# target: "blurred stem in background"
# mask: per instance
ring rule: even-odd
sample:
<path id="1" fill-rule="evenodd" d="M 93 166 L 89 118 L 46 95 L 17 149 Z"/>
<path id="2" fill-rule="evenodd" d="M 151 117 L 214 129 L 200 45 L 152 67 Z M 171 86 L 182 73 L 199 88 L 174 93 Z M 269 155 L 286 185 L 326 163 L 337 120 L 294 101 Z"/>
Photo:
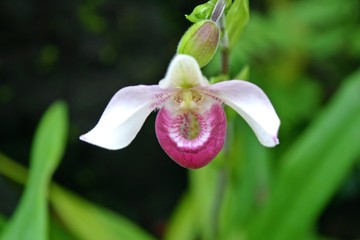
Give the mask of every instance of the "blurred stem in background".
<path id="1" fill-rule="evenodd" d="M 211 221 L 210 228 L 214 230 L 211 236 L 213 240 L 218 239 L 219 235 L 219 220 L 221 208 L 222 205 L 228 179 L 228 173 L 229 152 L 229 148 L 231 145 L 231 138 L 229 138 L 229 129 L 227 129 L 227 134 L 224 146 L 222 151 L 224 156 L 224 159 L 222 165 L 220 165 L 218 170 L 216 187 L 211 217 Z M 227 34 L 226 30 L 225 15 L 223 12 L 225 8 L 225 0 L 219 0 L 216 5 L 214 11 L 221 2 L 223 5 L 221 13 L 218 22 L 220 29 L 221 34 L 222 34 L 220 43 L 221 59 L 221 73 L 225 76 L 229 76 L 229 46 Z M 227 119 L 227 125 L 232 124 L 231 120 Z"/>

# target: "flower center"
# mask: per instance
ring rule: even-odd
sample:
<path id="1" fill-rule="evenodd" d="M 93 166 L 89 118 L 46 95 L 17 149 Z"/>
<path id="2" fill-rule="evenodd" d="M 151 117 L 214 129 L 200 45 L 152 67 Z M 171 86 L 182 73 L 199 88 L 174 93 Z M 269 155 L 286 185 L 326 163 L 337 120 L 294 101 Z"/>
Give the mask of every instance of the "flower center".
<path id="1" fill-rule="evenodd" d="M 201 128 L 198 117 L 199 118 L 198 114 L 197 114 L 193 112 L 188 112 L 181 115 L 179 117 L 179 128 L 181 136 L 185 138 L 185 139 L 192 140 L 198 137 L 199 134 L 201 130 L 200 128 Z"/>
<path id="2" fill-rule="evenodd" d="M 178 103 L 179 104 L 179 108 L 183 110 L 195 109 L 198 105 L 196 104 L 199 103 L 202 99 L 202 94 L 197 91 L 193 89 L 184 89 L 180 91 L 174 96 L 174 101 Z"/>

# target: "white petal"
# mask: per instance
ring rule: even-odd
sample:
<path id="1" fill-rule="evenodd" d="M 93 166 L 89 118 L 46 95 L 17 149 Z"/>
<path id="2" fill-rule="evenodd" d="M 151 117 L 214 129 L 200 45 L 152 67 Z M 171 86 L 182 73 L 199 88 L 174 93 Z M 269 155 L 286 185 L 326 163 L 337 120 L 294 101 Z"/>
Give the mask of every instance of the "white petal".
<path id="1" fill-rule="evenodd" d="M 199 66 L 196 60 L 191 56 L 183 54 L 178 54 L 171 61 L 164 79 L 159 82 L 159 86 L 164 89 L 167 88 L 189 88 L 199 86 L 205 86 L 209 85 L 208 80 L 203 76 Z"/>
<path id="2" fill-rule="evenodd" d="M 216 92 L 217 95 L 228 105 L 240 114 L 252 128 L 260 142 L 265 146 L 272 147 L 279 143 L 277 136 L 278 130 L 280 125 L 280 121 L 273 107 L 268 98 L 260 88 L 253 84 L 245 81 L 237 80 L 231 80 L 218 83 L 211 86 L 210 89 Z"/>
<path id="3" fill-rule="evenodd" d="M 165 92 L 156 85 L 147 86 L 141 85 L 137 86 L 127 87 L 120 90 L 115 94 L 109 103 L 96 126 L 89 132 L 81 136 L 80 139 L 95 145 L 105 148 L 114 150 L 126 147 L 136 136 L 148 115 L 157 107 L 162 104 L 166 96 Z"/>

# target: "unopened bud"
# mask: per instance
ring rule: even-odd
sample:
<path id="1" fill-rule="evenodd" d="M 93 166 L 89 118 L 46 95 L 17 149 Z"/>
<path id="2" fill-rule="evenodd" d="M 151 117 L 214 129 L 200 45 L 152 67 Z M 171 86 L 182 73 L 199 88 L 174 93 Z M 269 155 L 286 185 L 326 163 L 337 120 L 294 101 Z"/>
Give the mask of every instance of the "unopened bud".
<path id="1" fill-rule="evenodd" d="M 220 38 L 220 29 L 214 21 L 208 20 L 204 20 L 196 23 L 191 26 L 184 35 L 181 39 L 177 49 L 177 53 L 181 54 L 185 54 L 193 56 L 198 62 L 201 67 L 205 66 L 213 57 L 216 51 L 219 44 Z"/>

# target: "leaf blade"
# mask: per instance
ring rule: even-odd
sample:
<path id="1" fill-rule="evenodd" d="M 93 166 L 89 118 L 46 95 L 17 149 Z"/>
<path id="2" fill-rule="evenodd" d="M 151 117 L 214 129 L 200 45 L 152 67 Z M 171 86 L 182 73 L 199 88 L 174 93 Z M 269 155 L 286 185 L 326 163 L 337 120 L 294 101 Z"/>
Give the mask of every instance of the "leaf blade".
<path id="1" fill-rule="evenodd" d="M 47 199 L 48 187 L 50 183 L 51 177 L 62 156 L 65 149 L 67 130 L 67 108 L 64 102 L 56 102 L 50 106 L 41 119 L 39 124 L 36 130 L 32 146 L 30 163 L 31 167 L 27 184 L 18 206 L 13 216 L 8 223 L 2 235 L 2 239 L 7 240 L 13 239 L 18 240 L 34 239 L 43 240 L 47 239 L 48 235 L 48 220 Z"/>
<path id="2" fill-rule="evenodd" d="M 74 235 L 81 239 L 93 240 L 102 239 L 114 240 L 118 239 L 139 240 L 152 240 L 153 238 L 140 229 L 140 228 L 126 219 L 104 208 L 95 205 L 58 186 L 53 185 L 51 189 L 51 202 L 53 205 L 55 210 L 64 223 L 71 231 Z"/>
<path id="3" fill-rule="evenodd" d="M 248 23 L 250 16 L 248 0 L 235 0 L 231 6 L 226 16 L 226 28 L 227 34 L 229 41 L 229 47 L 231 48 L 235 45 L 243 30 L 246 24 Z"/>
<path id="4" fill-rule="evenodd" d="M 300 237 L 308 230 L 309 224 L 314 222 L 321 209 L 330 198 L 356 159 L 355 155 L 360 154 L 357 144 L 350 144 L 359 140 L 360 128 L 358 123 L 360 119 L 360 109 L 358 105 L 360 101 L 360 71 L 358 71 L 348 78 L 343 86 L 325 109 L 282 159 L 284 164 L 280 170 L 279 175 L 268 203 L 253 223 L 249 231 L 249 239 L 261 239 L 271 232 L 271 236 L 266 236 L 267 239 L 284 239 L 296 236 Z M 314 204 L 308 204 L 310 199 Z M 337 161 L 340 157 L 342 161 Z"/>

